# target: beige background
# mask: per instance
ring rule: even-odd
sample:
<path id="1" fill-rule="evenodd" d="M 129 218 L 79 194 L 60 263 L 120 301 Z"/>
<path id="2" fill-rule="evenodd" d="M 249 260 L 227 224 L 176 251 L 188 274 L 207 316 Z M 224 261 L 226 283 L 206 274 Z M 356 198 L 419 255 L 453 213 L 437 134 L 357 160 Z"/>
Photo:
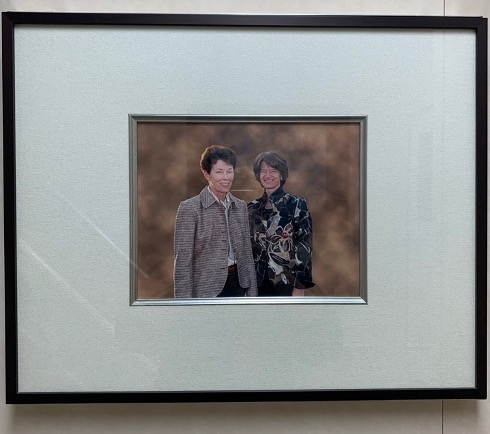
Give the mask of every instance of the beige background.
<path id="1" fill-rule="evenodd" d="M 393 433 L 490 433 L 490 406 L 488 402 L 468 401 L 413 401 L 408 402 L 294 403 L 187 404 L 119 405 L 88 405 L 0 406 L 0 433 L 134 433 L 189 433 L 281 433 L 285 432 L 318 433 Z M 429 15 L 489 15 L 490 4 L 486 1 L 444 0 L 414 0 L 410 2 L 397 2 L 392 0 L 350 1 L 286 1 L 282 0 L 237 2 L 219 0 L 197 1 L 110 1 L 96 0 L 80 2 L 74 1 L 1 1 L 3 10 L 134 12 L 257 13 L 384 14 Z M 0 375 L 0 382 L 4 391 L 4 380 Z M 1 346 L 3 352 L 3 329 Z"/>

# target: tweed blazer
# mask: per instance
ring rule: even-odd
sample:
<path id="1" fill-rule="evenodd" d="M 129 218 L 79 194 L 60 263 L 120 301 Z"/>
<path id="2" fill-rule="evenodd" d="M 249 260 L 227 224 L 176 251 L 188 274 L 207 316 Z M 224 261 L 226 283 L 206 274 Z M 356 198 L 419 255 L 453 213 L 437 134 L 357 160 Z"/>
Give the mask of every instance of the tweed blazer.
<path id="1" fill-rule="evenodd" d="M 226 220 L 225 209 L 205 187 L 200 194 L 184 201 L 179 206 L 176 218 L 174 240 L 174 291 L 177 298 L 215 297 L 223 290 L 228 274 L 228 234 Z M 228 193 L 231 200 L 228 219 L 231 245 L 237 263 L 239 283 L 246 291 L 246 296 L 257 296 L 257 281 L 251 244 L 247 204 L 241 200 Z"/>

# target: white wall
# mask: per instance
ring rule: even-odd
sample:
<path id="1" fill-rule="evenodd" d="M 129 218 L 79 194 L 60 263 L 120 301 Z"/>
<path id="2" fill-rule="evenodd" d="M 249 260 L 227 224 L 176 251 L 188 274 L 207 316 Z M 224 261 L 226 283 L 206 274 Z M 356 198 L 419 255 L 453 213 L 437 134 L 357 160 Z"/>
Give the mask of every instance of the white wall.
<path id="1" fill-rule="evenodd" d="M 0 434 L 54 433 L 143 433 L 243 433 L 247 432 L 268 433 L 300 432 L 305 433 L 421 433 L 490 433 L 490 407 L 486 401 L 442 401 L 315 403 L 265 403 L 97 405 L 42 405 L 6 406 L 1 395 L 0 418 Z M 114 0 L 58 1 L 18 0 L 14 1 L 0 1 L 1 10 L 46 11 L 137 12 L 232 13 L 293 13 L 419 15 L 490 15 L 490 6 L 487 0 L 413 0 L 409 2 L 399 2 L 392 0 L 351 1 L 317 0 L 292 1 L 282 0 L 250 0 L 246 2 L 219 0 L 146 1 Z M 5 390 L 5 380 L 0 374 L 0 389 Z M 0 350 L 4 349 L 2 324 Z M 1 293 L 0 298 L 2 305 L 4 299 Z M 4 357 L 0 361 L 4 367 Z"/>

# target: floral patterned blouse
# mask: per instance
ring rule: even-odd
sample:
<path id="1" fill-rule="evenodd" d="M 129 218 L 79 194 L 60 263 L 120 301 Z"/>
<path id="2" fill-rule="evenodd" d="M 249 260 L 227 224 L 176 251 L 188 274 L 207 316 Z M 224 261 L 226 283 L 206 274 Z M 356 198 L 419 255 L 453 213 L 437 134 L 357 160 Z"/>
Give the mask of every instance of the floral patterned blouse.
<path id="1" fill-rule="evenodd" d="M 257 275 L 257 282 L 259 286 L 267 278 L 275 284 L 281 281 L 285 284 L 301 290 L 315 286 L 312 280 L 312 220 L 304 198 L 285 192 L 280 186 L 269 198 L 264 191 L 264 195 L 248 204 L 252 242 L 253 253 Z M 270 198 L 270 208 L 265 207 Z"/>

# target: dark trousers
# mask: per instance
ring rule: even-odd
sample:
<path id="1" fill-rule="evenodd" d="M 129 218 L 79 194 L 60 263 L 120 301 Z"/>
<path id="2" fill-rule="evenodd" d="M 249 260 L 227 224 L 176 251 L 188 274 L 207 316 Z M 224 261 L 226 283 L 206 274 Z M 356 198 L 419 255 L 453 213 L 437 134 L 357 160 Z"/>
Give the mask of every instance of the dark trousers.
<path id="1" fill-rule="evenodd" d="M 239 284 L 238 273 L 235 266 L 235 271 L 229 272 L 225 285 L 221 293 L 216 297 L 243 297 L 245 294 L 245 289 L 241 288 Z"/>
<path id="2" fill-rule="evenodd" d="M 259 287 L 258 290 L 258 296 L 266 297 L 279 296 L 292 296 L 293 285 L 287 285 L 282 282 L 278 282 L 278 283 L 274 285 L 273 282 L 266 278 Z"/>

